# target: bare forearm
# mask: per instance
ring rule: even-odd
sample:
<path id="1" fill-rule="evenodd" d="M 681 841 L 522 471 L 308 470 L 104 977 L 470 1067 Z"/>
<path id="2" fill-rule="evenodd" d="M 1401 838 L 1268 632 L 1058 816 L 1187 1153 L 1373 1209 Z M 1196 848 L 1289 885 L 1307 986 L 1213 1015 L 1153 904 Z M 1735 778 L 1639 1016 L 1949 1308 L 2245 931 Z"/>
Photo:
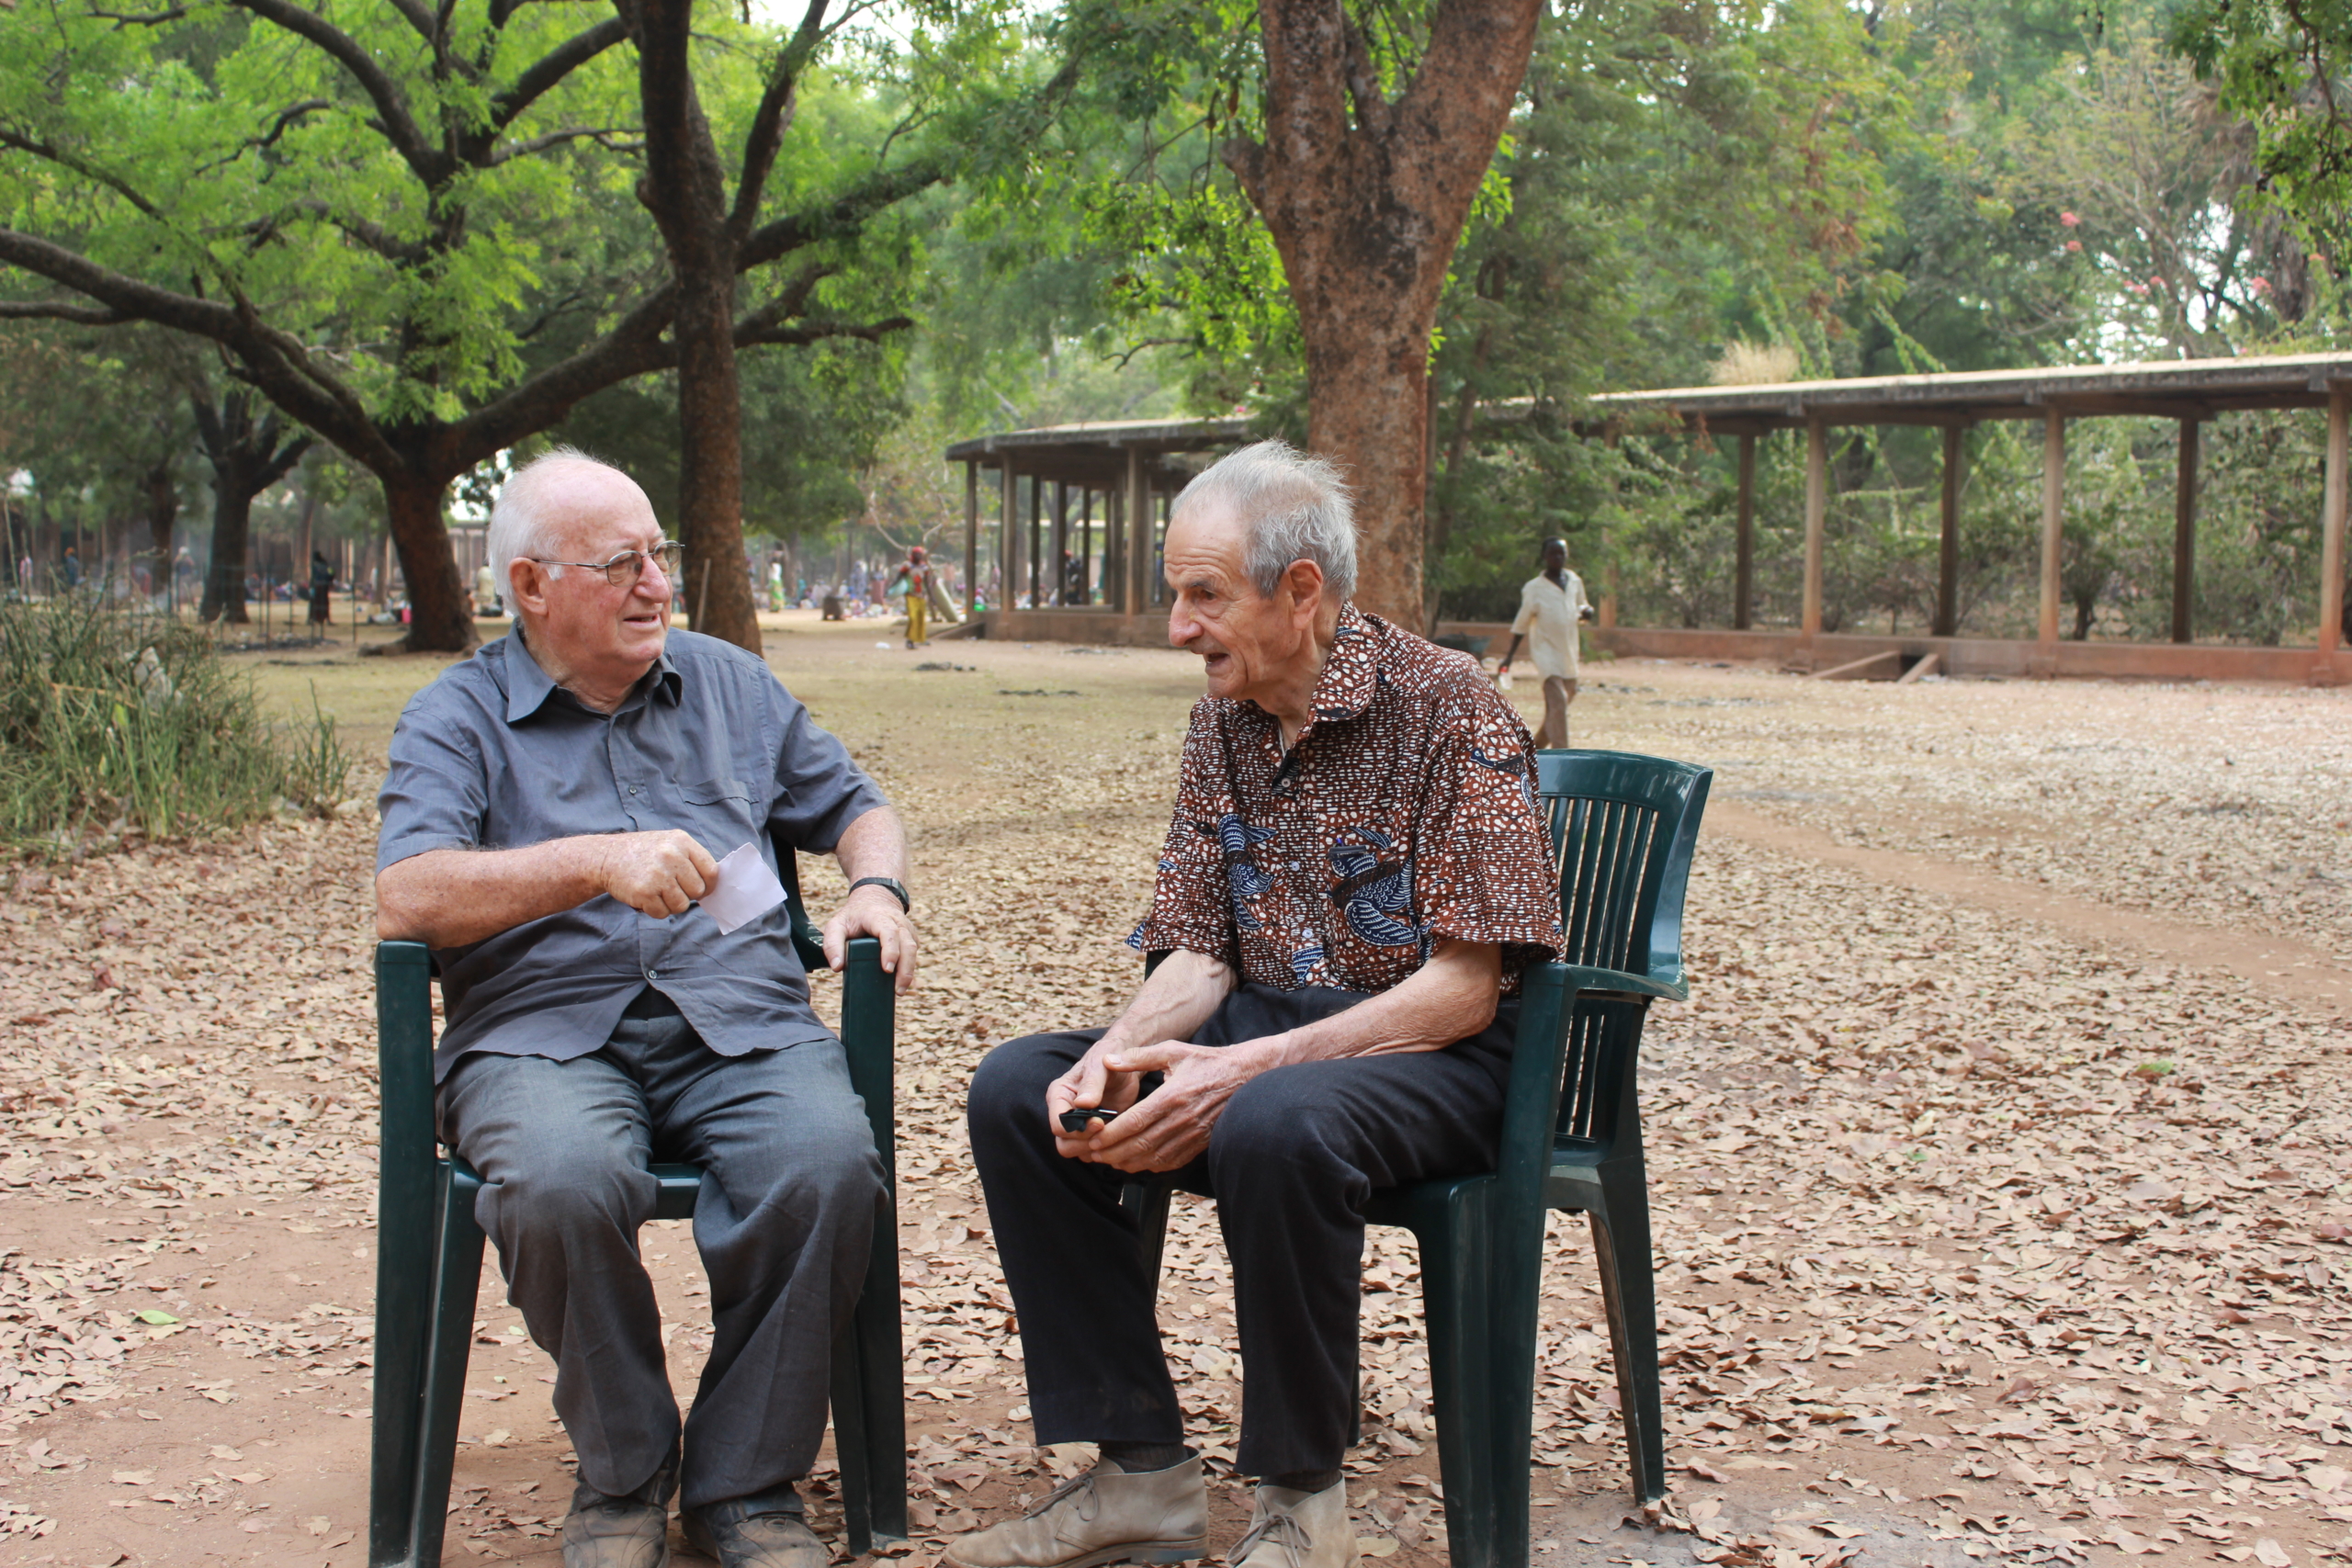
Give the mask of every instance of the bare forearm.
<path id="1" fill-rule="evenodd" d="M 846 879 L 853 883 L 863 877 L 881 876 L 906 883 L 910 874 L 907 842 L 902 822 L 892 808 L 881 806 L 855 818 L 838 840 L 833 852 Z"/>
<path id="2" fill-rule="evenodd" d="M 1514 632 L 1508 649 L 1498 663 L 1508 666 L 1513 662 L 1523 640 L 1523 634 Z"/>
<path id="3" fill-rule="evenodd" d="M 1420 969 L 1398 985 L 1336 1015 L 1240 1047 L 1264 1058 L 1260 1071 L 1295 1063 L 1385 1054 L 1440 1050 L 1479 1032 L 1493 1021 L 1500 995 L 1498 946 L 1446 941 Z"/>
<path id="4" fill-rule="evenodd" d="M 604 862 L 610 840 L 603 835 L 552 840 L 525 848 L 500 851 L 435 850 L 398 862 L 377 876 L 378 931 L 379 939 L 419 941 L 440 949 L 476 942 L 527 921 L 576 907 L 605 891 Z"/>
<path id="5" fill-rule="evenodd" d="M 1106 1032 L 1102 1046 L 1111 1049 L 1141 1046 L 1167 1041 L 1185 1041 L 1214 1014 L 1237 984 L 1235 972 L 1223 962 L 1191 951 L 1178 950 L 1170 952 L 1146 980 L 1125 1010 Z"/>

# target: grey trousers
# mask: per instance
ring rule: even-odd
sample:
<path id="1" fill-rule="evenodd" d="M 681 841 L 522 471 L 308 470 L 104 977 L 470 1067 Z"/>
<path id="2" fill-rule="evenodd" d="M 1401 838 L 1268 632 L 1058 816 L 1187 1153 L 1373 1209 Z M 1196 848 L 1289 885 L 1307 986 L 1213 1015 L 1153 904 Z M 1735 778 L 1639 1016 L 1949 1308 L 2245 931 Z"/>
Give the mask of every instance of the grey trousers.
<path id="1" fill-rule="evenodd" d="M 638 1254 L 638 1231 L 655 1207 L 654 1160 L 694 1162 L 706 1171 L 692 1226 L 708 1281 L 715 1339 L 684 1433 L 682 1503 L 690 1507 L 768 1492 L 808 1472 L 825 1430 L 832 1341 L 856 1304 L 884 1189 L 880 1163 L 840 1043 L 829 1040 L 730 1058 L 713 1052 L 681 1016 L 642 1017 L 634 1007 L 603 1050 L 567 1061 L 475 1053 L 458 1062 L 438 1093 L 442 1137 L 485 1179 L 475 1209 L 531 1336 L 557 1362 L 554 1405 L 575 1448 L 581 1482 L 614 1496 L 643 1487 L 681 1442 L 681 1423 L 666 1371 L 656 1296 Z"/>

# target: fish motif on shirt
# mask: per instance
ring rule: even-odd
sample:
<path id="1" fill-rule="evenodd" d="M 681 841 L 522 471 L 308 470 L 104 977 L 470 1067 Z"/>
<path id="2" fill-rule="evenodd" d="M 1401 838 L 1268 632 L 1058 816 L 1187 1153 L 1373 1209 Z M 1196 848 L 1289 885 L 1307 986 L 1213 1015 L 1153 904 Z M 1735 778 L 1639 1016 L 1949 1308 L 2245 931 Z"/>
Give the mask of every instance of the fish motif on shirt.
<path id="1" fill-rule="evenodd" d="M 1255 931 L 1261 924 L 1247 906 L 1248 901 L 1261 897 L 1272 886 L 1272 878 L 1248 857 L 1250 848 L 1278 836 L 1272 828 L 1252 828 L 1238 814 L 1227 812 L 1218 819 L 1215 832 L 1220 845 L 1238 925 L 1241 930 Z"/>
<path id="2" fill-rule="evenodd" d="M 1412 863 L 1409 858 L 1382 855 L 1395 847 L 1386 834 L 1366 826 L 1347 830 L 1359 843 L 1343 837 L 1329 851 L 1331 866 L 1341 880 L 1329 895 L 1357 935 L 1374 945 L 1396 946 L 1421 943 L 1426 931 L 1411 921 Z"/>

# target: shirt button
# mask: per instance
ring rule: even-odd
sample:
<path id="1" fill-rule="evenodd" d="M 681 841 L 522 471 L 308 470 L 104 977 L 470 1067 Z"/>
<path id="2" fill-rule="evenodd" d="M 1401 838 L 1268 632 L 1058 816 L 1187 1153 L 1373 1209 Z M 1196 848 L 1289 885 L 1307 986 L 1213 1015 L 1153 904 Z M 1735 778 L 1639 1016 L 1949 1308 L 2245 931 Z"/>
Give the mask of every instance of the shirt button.
<path id="1" fill-rule="evenodd" d="M 630 786 L 628 793 L 632 795 L 639 794 L 639 788 L 636 786 Z"/>
<path id="2" fill-rule="evenodd" d="M 646 979 L 650 982 L 657 982 L 659 977 L 657 971 L 650 969 L 646 972 Z"/>

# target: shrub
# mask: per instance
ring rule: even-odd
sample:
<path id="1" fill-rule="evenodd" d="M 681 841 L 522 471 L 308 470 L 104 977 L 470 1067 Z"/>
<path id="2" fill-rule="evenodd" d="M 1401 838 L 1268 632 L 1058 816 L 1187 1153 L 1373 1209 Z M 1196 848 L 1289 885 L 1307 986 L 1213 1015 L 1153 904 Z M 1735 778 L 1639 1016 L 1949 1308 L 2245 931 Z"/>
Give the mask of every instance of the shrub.
<path id="1" fill-rule="evenodd" d="M 312 716 L 280 728 L 262 716 L 249 682 L 225 667 L 208 637 L 174 620 L 75 594 L 0 604 L 0 841 L 18 850 L 68 852 L 91 833 L 135 833 L 151 840 L 199 835 L 262 819 L 287 807 L 330 811 L 340 798 L 351 762 L 314 696 Z"/>

